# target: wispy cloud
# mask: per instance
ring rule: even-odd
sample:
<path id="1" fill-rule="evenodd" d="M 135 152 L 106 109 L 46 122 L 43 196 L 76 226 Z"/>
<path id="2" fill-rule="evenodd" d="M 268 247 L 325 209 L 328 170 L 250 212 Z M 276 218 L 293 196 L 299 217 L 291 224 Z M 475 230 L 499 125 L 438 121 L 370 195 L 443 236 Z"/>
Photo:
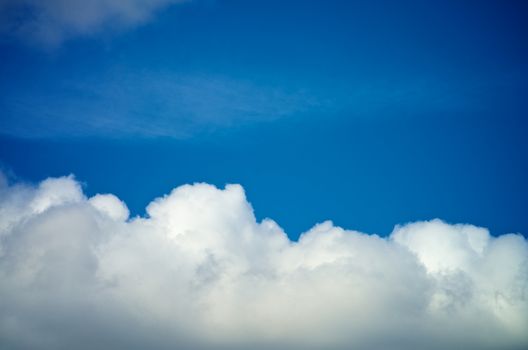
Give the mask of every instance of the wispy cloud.
<path id="1" fill-rule="evenodd" d="M 4 116 L 0 121 L 3 133 L 21 137 L 56 137 L 89 136 L 117 137 L 136 136 L 148 137 L 163 136 L 175 138 L 186 138 L 201 132 L 213 130 L 217 128 L 256 122 L 270 121 L 297 113 L 319 111 L 326 103 L 305 89 L 264 84 L 218 75 L 197 75 L 144 71 L 136 73 L 109 74 L 102 79 L 83 78 L 78 80 L 58 81 L 51 88 L 41 87 L 36 89 L 6 91 L 0 102 L 4 109 Z"/>
<path id="2" fill-rule="evenodd" d="M 119 0 L 115 1 L 103 0 L 93 0 L 89 1 L 77 0 L 0 0 L 0 30 L 6 33 L 40 45 L 51 47 L 59 45 L 66 40 L 81 36 L 88 36 L 106 29 L 114 30 L 132 27 L 142 24 L 151 19 L 155 12 L 172 4 L 184 2 L 186 0 Z"/>
<path id="3" fill-rule="evenodd" d="M 493 238 L 486 229 L 468 225 L 452 225 L 436 220 L 397 226 L 388 238 L 342 229 L 328 222 L 317 225 L 302 235 L 298 242 L 292 242 L 275 222 L 269 219 L 258 223 L 240 185 L 229 185 L 223 190 L 207 184 L 184 185 L 147 206 L 148 217 L 129 219 L 126 205 L 113 195 L 107 194 L 86 198 L 79 183 L 72 176 L 45 180 L 36 187 L 0 181 L 0 343 L 6 348 L 59 349 L 171 348 L 236 349 L 351 349 L 520 349 L 528 346 L 528 298 L 528 242 L 521 235 L 509 234 Z"/>

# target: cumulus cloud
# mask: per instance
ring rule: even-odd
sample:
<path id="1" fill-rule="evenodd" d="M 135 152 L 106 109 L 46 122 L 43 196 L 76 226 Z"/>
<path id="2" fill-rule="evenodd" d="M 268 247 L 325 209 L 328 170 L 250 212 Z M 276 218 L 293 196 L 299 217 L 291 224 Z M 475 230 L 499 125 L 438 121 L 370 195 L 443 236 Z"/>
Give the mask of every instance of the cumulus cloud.
<path id="1" fill-rule="evenodd" d="M 55 46 L 70 38 L 89 35 L 108 28 L 112 29 L 136 26 L 149 20 L 156 11 L 174 3 L 179 3 L 186 0 L 92 0 L 88 1 L 80 0 L 0 0 L 0 28 L 4 31 L 47 46 Z"/>
<path id="2" fill-rule="evenodd" d="M 295 242 L 291 241 L 277 223 L 268 218 L 258 223 L 240 185 L 227 185 L 223 190 L 207 184 L 184 185 L 148 204 L 146 217 L 130 217 L 125 204 L 110 193 L 87 198 L 78 182 L 70 176 L 45 180 L 37 186 L 0 182 L 0 342 L 2 349 L 146 349 L 311 349 L 522 349 L 528 347 L 528 242 L 519 234 L 510 234 L 494 237 L 485 229 L 469 225 L 451 225 L 439 220 L 412 223 L 397 227 L 387 238 L 335 227 L 330 221 L 316 225 Z"/>

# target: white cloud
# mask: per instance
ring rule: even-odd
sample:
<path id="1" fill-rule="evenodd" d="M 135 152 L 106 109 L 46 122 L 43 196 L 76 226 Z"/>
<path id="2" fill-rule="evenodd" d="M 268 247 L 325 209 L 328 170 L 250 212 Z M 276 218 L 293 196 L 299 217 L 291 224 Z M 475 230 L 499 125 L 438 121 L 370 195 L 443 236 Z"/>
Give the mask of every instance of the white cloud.
<path id="1" fill-rule="evenodd" d="M 115 196 L 112 194 L 97 194 L 89 199 L 88 202 L 94 207 L 114 220 L 119 221 L 125 221 L 129 216 L 129 211 L 125 203 L 121 201 Z"/>
<path id="2" fill-rule="evenodd" d="M 55 46 L 73 37 L 90 35 L 105 29 L 116 29 L 136 26 L 149 20 L 156 11 L 174 3 L 180 3 L 186 0 L 53 0 L 0 0 L 0 27 L 4 31 L 47 46 Z"/>
<path id="3" fill-rule="evenodd" d="M 0 344 L 7 349 L 114 349 L 118 348 L 259 349 L 387 349 L 519 349 L 528 347 L 528 242 L 520 235 L 512 234 L 492 237 L 486 229 L 468 225 L 452 225 L 436 220 L 398 226 L 388 238 L 341 229 L 330 222 L 319 224 L 301 236 L 299 242 L 292 242 L 275 222 L 268 219 L 257 223 L 241 186 L 229 185 L 222 190 L 207 184 L 186 185 L 176 188 L 167 196 L 154 200 L 147 208 L 148 218 L 128 218 L 128 210 L 123 202 L 109 194 L 86 198 L 78 182 L 72 176 L 45 180 L 36 187 L 0 182 Z"/>

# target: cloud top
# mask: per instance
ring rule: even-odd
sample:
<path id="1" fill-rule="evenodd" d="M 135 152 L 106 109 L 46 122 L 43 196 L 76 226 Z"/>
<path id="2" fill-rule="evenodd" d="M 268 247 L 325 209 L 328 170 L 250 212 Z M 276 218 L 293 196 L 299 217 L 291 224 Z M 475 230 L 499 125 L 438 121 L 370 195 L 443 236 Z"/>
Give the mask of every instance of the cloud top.
<path id="1" fill-rule="evenodd" d="M 184 185 L 147 205 L 147 217 L 130 217 L 125 204 L 112 194 L 105 194 L 87 198 L 76 180 L 70 176 L 44 180 L 37 187 L 0 181 L 0 340 L 1 348 L 68 349 L 118 348 L 259 349 L 349 349 L 422 349 L 519 349 L 528 347 L 528 243 L 522 235 L 510 234 L 493 238 L 486 229 L 468 225 L 451 225 L 439 220 L 412 223 L 397 227 L 387 238 L 335 227 L 330 221 L 316 225 L 296 242 L 291 242 L 277 223 L 268 218 L 258 223 L 240 185 L 228 185 L 223 190 L 207 184 Z"/>

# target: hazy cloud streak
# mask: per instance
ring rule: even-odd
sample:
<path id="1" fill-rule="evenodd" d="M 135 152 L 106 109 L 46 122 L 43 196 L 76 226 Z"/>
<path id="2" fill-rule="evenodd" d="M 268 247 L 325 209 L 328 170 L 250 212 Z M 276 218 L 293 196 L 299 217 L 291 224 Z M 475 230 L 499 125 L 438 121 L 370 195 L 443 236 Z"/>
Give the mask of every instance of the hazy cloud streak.
<path id="1" fill-rule="evenodd" d="M 4 134 L 29 138 L 82 137 L 91 136 L 116 138 L 133 137 L 147 138 L 160 136 L 181 139 L 224 128 L 274 120 L 308 112 L 331 111 L 330 102 L 317 97 L 314 92 L 299 88 L 283 88 L 275 84 L 261 84 L 220 75 L 194 75 L 178 74 L 170 71 L 160 72 L 147 71 L 138 73 L 109 74 L 103 79 L 95 79 L 87 77 L 77 80 L 59 81 L 53 86 L 40 87 L 35 90 L 23 87 L 7 91 L 0 99 L 0 109 L 5 115 L 0 121 L 0 128 Z"/>

